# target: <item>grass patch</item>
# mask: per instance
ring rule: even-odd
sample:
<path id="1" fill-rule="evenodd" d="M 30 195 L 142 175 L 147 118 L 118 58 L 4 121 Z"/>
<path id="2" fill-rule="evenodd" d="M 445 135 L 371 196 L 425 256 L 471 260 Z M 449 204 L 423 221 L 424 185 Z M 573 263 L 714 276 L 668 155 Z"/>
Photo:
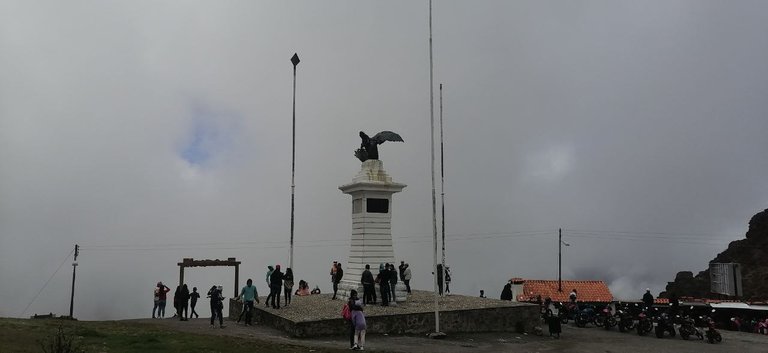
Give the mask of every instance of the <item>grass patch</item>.
<path id="1" fill-rule="evenodd" d="M 93 322 L 68 321 L 35 319 L 20 319 L 0 318 L 0 352 L 37 353 L 42 352 L 40 342 L 57 333 L 60 325 L 75 338 L 76 343 L 87 352 L 110 352 L 151 353 L 155 352 L 172 353 L 206 352 L 217 353 L 266 352 L 310 352 L 308 347 L 274 343 L 244 338 L 175 331 L 151 324 L 113 321 Z M 337 352 L 348 351 L 321 348 L 312 348 L 316 352 Z"/>

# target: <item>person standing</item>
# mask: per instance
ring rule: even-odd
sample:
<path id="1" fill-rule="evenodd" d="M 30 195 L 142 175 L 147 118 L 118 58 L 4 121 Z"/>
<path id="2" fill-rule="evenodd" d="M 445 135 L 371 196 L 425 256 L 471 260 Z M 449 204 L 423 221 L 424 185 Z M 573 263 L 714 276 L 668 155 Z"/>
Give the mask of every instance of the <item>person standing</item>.
<path id="1" fill-rule="evenodd" d="M 575 304 L 577 301 L 577 289 L 576 291 L 575 287 L 569 295 L 569 299 L 572 304 Z"/>
<path id="2" fill-rule="evenodd" d="M 173 298 L 173 304 L 175 312 L 173 316 L 174 318 L 177 317 L 181 318 L 180 309 L 181 286 L 179 284 L 176 289 Z"/>
<path id="3" fill-rule="evenodd" d="M 334 275 L 333 273 L 333 295 L 332 300 L 336 300 L 337 293 L 338 289 L 338 285 L 340 282 L 343 276 L 343 272 L 342 268 L 341 263 L 336 263 L 336 271 Z"/>
<path id="4" fill-rule="evenodd" d="M 445 289 L 446 295 L 450 295 L 451 294 L 450 290 L 451 276 L 451 271 L 449 266 L 446 266 L 445 269 Z"/>
<path id="5" fill-rule="evenodd" d="M 199 314 L 197 313 L 196 313 L 195 309 L 197 301 L 200 297 L 200 295 L 197 291 L 197 287 L 193 287 L 193 291 L 190 295 L 191 303 L 191 311 L 190 316 L 191 318 L 193 314 L 197 318 L 199 318 Z"/>
<path id="6" fill-rule="evenodd" d="M 354 334 L 353 349 L 358 350 L 364 350 L 365 340 L 366 327 L 366 323 L 365 316 L 363 312 L 363 305 L 362 301 L 357 298 L 357 294 L 355 291 L 355 298 L 354 303 L 355 305 L 350 307 L 351 311 L 352 325 L 354 329 Z"/>
<path id="7" fill-rule="evenodd" d="M 361 306 L 358 305 L 359 301 L 358 294 L 356 290 L 352 289 L 350 291 L 348 300 L 346 304 L 345 303 L 346 308 L 342 307 L 342 314 L 345 321 L 348 327 L 348 333 L 350 345 L 350 349 L 355 349 L 355 325 L 352 319 L 352 312 L 355 310 L 362 310 Z"/>
<path id="8" fill-rule="evenodd" d="M 382 306 L 389 306 L 389 292 L 390 294 L 388 275 L 388 268 L 387 270 L 388 265 L 380 264 L 379 271 L 376 278 L 376 282 L 379 284 L 379 288 L 381 296 Z"/>
<path id="9" fill-rule="evenodd" d="M 403 281 L 406 287 L 407 294 L 411 294 L 410 282 L 412 277 L 411 272 L 411 270 L 408 263 L 406 263 L 405 266 L 403 273 Z"/>
<path id="10" fill-rule="evenodd" d="M 189 290 L 187 284 L 182 284 L 181 291 L 179 299 L 179 317 L 180 321 L 188 321 L 188 310 L 190 295 Z M 183 317 L 181 316 L 183 311 Z"/>
<path id="11" fill-rule="evenodd" d="M 404 271 L 406 266 L 403 260 L 401 263 L 398 267 L 398 272 L 400 281 L 404 281 Z"/>
<path id="12" fill-rule="evenodd" d="M 224 297 L 222 295 L 221 289 L 220 289 L 216 285 L 212 286 L 207 295 L 210 299 L 211 318 L 210 321 L 211 328 L 213 328 L 216 317 L 219 319 L 220 328 L 224 328 L 223 321 L 223 316 L 222 312 L 223 308 L 223 301 Z"/>
<path id="13" fill-rule="evenodd" d="M 159 307 L 159 290 L 160 292 L 159 286 L 160 282 L 158 282 L 158 283 L 154 289 L 154 304 L 152 312 L 152 318 L 156 318 L 155 314 Z M 159 310 L 158 312 L 158 317 L 159 315 Z"/>
<path id="14" fill-rule="evenodd" d="M 500 300 L 510 301 L 513 300 L 513 294 L 511 288 L 512 284 L 511 281 L 507 281 L 509 282 L 504 286 L 500 296 Z"/>
<path id="15" fill-rule="evenodd" d="M 274 271 L 274 267 L 270 265 L 266 274 L 266 287 L 270 289 L 267 297 L 265 300 L 265 307 L 269 307 L 270 299 L 271 298 L 273 294 L 271 288 L 271 275 Z"/>
<path id="16" fill-rule="evenodd" d="M 254 307 L 254 301 L 258 302 L 258 294 L 256 286 L 253 285 L 252 279 L 249 278 L 247 281 L 247 285 L 243 287 L 239 296 L 243 299 L 244 303 L 243 310 L 245 314 L 245 326 L 252 326 L 252 319 Z"/>
<path id="17" fill-rule="evenodd" d="M 271 305 L 273 309 L 280 309 L 280 304 L 281 290 L 283 286 L 283 274 L 280 270 L 280 266 L 278 263 L 275 268 L 270 277 L 271 287 L 271 291 L 270 295 L 272 298 Z M 275 302 L 277 303 L 275 306 Z"/>
<path id="18" fill-rule="evenodd" d="M 166 303 L 167 298 L 167 294 L 170 290 L 170 288 L 166 286 L 161 282 L 158 282 L 157 286 L 158 288 L 158 295 L 159 299 L 158 304 L 158 317 L 163 318 L 164 318 Z"/>
<path id="19" fill-rule="evenodd" d="M 364 294 L 363 300 L 364 304 L 376 304 L 375 281 L 373 276 L 370 270 L 370 265 L 366 264 L 363 272 L 361 276 L 361 282 L 363 286 Z"/>
<path id="20" fill-rule="evenodd" d="M 390 286 L 391 298 L 390 300 L 392 305 L 397 305 L 396 300 L 396 288 L 398 280 L 398 273 L 395 268 L 394 264 L 390 264 L 389 267 L 389 278 Z"/>
<path id="21" fill-rule="evenodd" d="M 294 285 L 294 278 L 293 273 L 291 268 L 287 268 L 283 278 L 284 292 L 284 306 L 290 305 L 291 299 L 292 289 Z"/>
<path id="22" fill-rule="evenodd" d="M 332 284 L 333 284 L 336 274 L 338 261 L 333 261 L 330 273 L 330 277 Z"/>
<path id="23" fill-rule="evenodd" d="M 436 273 L 438 285 L 438 291 L 440 296 L 443 296 L 443 269 L 442 264 L 437 264 Z"/>
<path id="24" fill-rule="evenodd" d="M 648 288 L 647 287 L 646 292 L 643 296 L 642 300 L 645 306 L 646 310 L 650 310 L 654 302 L 654 298 L 652 294 L 650 293 L 650 289 Z"/>

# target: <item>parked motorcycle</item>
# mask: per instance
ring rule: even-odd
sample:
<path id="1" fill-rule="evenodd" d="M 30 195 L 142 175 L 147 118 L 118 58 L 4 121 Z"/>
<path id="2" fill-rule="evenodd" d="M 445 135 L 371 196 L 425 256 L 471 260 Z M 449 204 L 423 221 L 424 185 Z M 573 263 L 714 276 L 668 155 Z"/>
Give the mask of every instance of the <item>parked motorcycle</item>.
<path id="1" fill-rule="evenodd" d="M 608 330 L 617 325 L 617 321 L 612 312 L 610 305 L 606 305 L 601 311 L 601 314 L 596 317 L 595 321 L 596 326 L 600 327 L 601 326 Z M 600 321 L 600 323 L 597 322 Z"/>
<path id="2" fill-rule="evenodd" d="M 590 323 L 595 323 L 596 315 L 595 311 L 593 306 L 589 305 L 585 305 L 576 315 L 575 319 L 575 323 L 577 327 L 586 327 Z"/>
<path id="3" fill-rule="evenodd" d="M 695 323 L 694 319 L 687 315 L 681 318 L 678 314 L 677 318 L 680 320 L 680 325 L 679 332 L 682 339 L 688 340 L 690 336 L 694 335 L 703 341 L 703 335 L 699 329 L 695 327 Z"/>
<path id="4" fill-rule="evenodd" d="M 658 338 L 663 338 L 665 331 L 669 333 L 670 337 L 675 337 L 676 333 L 673 321 L 671 317 L 665 312 L 664 312 L 656 316 L 656 320 L 655 333 Z"/>
<path id="5" fill-rule="evenodd" d="M 631 330 L 635 328 L 635 324 L 634 317 L 631 311 L 629 306 L 625 306 L 622 308 L 617 310 L 616 316 L 618 317 L 617 322 L 618 327 L 620 332 L 625 332 Z"/>
<path id="6" fill-rule="evenodd" d="M 565 305 L 561 302 L 553 304 L 558 311 L 558 316 L 562 324 L 567 324 L 571 316 L 567 306 Z"/>
<path id="7" fill-rule="evenodd" d="M 714 320 L 710 317 L 705 317 L 707 324 L 707 329 L 705 335 L 709 343 L 713 344 L 717 342 L 718 343 L 722 341 L 722 337 L 720 333 L 716 329 Z M 713 308 L 712 313 L 716 312 Z"/>
<path id="8" fill-rule="evenodd" d="M 638 335 L 642 336 L 652 331 L 654 327 L 653 322 L 649 314 L 646 309 L 642 309 L 642 310 L 638 315 L 638 322 L 636 326 L 637 331 Z"/>

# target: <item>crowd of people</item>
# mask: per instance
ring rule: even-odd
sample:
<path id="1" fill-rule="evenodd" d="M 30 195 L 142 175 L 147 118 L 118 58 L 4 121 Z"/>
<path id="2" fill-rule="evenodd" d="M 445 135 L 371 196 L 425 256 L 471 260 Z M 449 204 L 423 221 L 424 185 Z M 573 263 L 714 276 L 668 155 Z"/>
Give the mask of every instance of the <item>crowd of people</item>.
<path id="1" fill-rule="evenodd" d="M 384 306 L 397 305 L 397 288 L 404 289 L 407 294 L 411 293 L 412 272 L 408 263 L 402 260 L 396 268 L 394 263 L 381 263 L 375 276 L 371 271 L 370 265 L 366 264 L 359 281 L 363 289 L 363 295 L 360 299 L 356 290 L 351 290 L 345 307 L 349 307 L 350 314 L 348 318 L 350 329 L 350 346 L 354 349 L 363 349 L 365 340 L 365 317 L 362 310 L 365 305 L 380 305 Z M 269 290 L 264 305 L 276 309 L 290 305 L 293 296 L 307 296 L 321 293 L 319 286 L 311 290 L 307 281 L 300 279 L 294 292 L 294 277 L 291 267 L 282 272 L 280 264 L 266 266 L 265 283 Z M 197 301 L 201 296 L 196 286 L 190 292 L 186 283 L 176 287 L 173 297 L 174 313 L 173 317 L 185 322 L 190 318 L 199 318 L 196 308 Z M 247 327 L 253 325 L 254 304 L 260 303 L 258 290 L 250 277 L 235 299 L 242 302 L 243 308 L 237 320 L 238 324 L 242 319 Z M 206 296 L 210 302 L 210 325 L 214 328 L 217 321 L 220 328 L 225 328 L 223 315 L 224 299 L 222 285 L 213 285 L 207 292 Z M 154 289 L 154 304 L 151 318 L 165 318 L 166 300 L 171 289 L 159 281 Z M 340 262 L 334 261 L 331 267 L 330 278 L 333 290 L 332 300 L 337 300 L 339 287 L 344 275 L 344 271 Z M 448 265 L 443 272 L 442 265 L 438 265 L 435 272 L 438 279 L 440 294 L 450 295 L 451 274 Z M 379 287 L 378 294 L 375 286 Z"/>

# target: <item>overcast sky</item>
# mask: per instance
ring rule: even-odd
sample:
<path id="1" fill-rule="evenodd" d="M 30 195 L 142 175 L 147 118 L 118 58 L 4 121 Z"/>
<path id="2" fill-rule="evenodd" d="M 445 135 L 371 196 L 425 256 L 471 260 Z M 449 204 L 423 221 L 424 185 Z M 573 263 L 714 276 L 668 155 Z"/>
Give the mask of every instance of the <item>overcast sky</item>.
<path id="1" fill-rule="evenodd" d="M 431 289 L 431 216 L 428 15 L 427 1 L 271 1 L 78 1 L 56 2 L 0 1 L 0 317 L 68 312 L 72 248 L 81 244 L 74 314 L 84 320 L 149 317 L 152 305 L 152 287 L 159 280 L 175 284 L 181 257 L 242 259 L 241 283 L 252 277 L 263 295 L 265 265 L 287 262 L 290 213 L 292 54 L 298 52 L 296 155 L 296 275 L 328 292 L 328 267 L 332 260 L 346 261 L 351 227 L 350 198 L 337 189 L 352 179 L 361 165 L 352 153 L 359 145 L 358 131 L 393 130 L 406 142 L 380 145 L 380 156 L 392 178 L 409 186 L 394 198 L 393 230 L 396 257 L 412 264 L 415 288 Z M 435 118 L 438 112 L 437 84 L 444 83 L 445 181 L 447 260 L 453 271 L 453 292 L 474 295 L 482 289 L 495 298 L 508 278 L 557 279 L 557 228 L 564 228 L 563 278 L 605 280 L 618 298 L 638 298 L 648 286 L 656 295 L 679 270 L 699 271 L 732 240 L 744 237 L 750 216 L 768 207 L 768 4 L 764 1 L 435 1 L 434 8 Z M 231 297 L 234 271 L 225 268 L 189 269 L 186 283 L 204 289 L 219 283 Z M 50 278 L 38 298 L 23 311 Z"/>

